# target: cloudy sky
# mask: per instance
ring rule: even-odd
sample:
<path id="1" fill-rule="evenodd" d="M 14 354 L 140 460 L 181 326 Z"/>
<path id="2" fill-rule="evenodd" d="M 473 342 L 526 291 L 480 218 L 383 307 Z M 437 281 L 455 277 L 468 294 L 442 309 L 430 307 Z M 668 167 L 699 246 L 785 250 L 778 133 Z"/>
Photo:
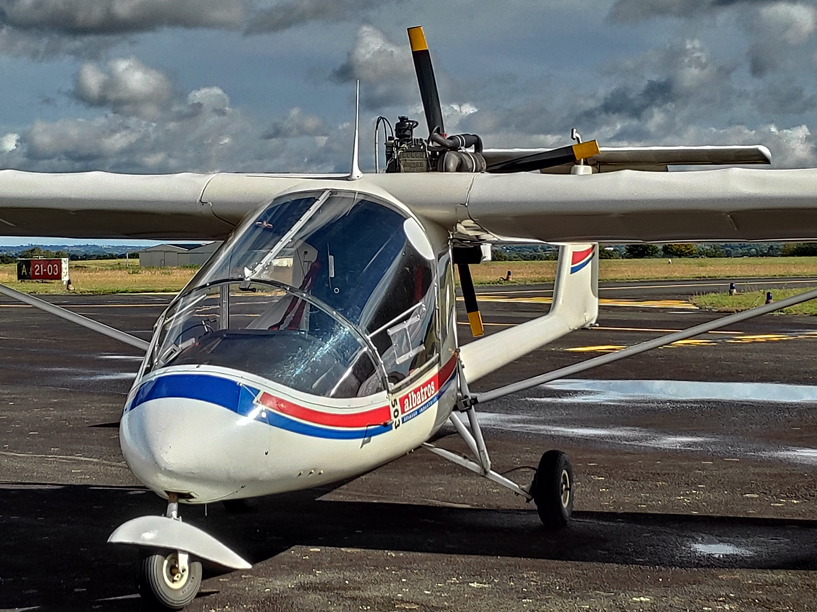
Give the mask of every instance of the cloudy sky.
<path id="1" fill-rule="evenodd" d="M 406 33 L 408 26 L 423 25 L 434 59 L 449 132 L 480 133 L 487 146 L 556 146 L 568 143 L 571 127 L 605 145 L 708 144 L 766 144 L 778 167 L 817 166 L 812 132 L 817 126 L 817 0 L 790 2 L 755 0 L 505 0 L 0 0 L 0 167 L 44 171 L 103 170 L 142 173 L 189 171 L 345 171 L 349 166 L 355 78 L 362 81 L 363 166 L 371 167 L 374 118 L 408 113 L 422 120 Z"/>

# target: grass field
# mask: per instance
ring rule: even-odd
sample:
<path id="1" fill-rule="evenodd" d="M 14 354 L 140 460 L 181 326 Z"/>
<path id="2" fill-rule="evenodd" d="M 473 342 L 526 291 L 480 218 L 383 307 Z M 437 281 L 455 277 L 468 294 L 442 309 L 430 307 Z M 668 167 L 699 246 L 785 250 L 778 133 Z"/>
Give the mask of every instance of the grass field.
<path id="1" fill-rule="evenodd" d="M 607 281 L 712 278 L 734 279 L 760 277 L 817 276 L 817 257 L 774 258 L 702 259 L 675 259 L 671 265 L 664 259 L 626 260 L 600 260 L 600 280 Z M 191 268 L 142 269 L 133 260 L 127 268 L 124 260 L 70 262 L 69 272 L 75 293 L 93 294 L 131 292 L 178 292 L 197 271 Z M 549 261 L 517 262 L 491 262 L 471 267 L 475 283 L 483 284 L 500 283 L 499 279 L 511 270 L 513 280 L 508 285 L 553 281 L 557 262 Z M 54 294 L 65 293 L 62 283 L 17 282 L 15 264 L 0 265 L 0 282 L 18 290 L 29 293 Z"/>
<path id="2" fill-rule="evenodd" d="M 640 259 L 601 260 L 599 275 L 602 281 L 714 278 L 788 277 L 793 276 L 817 276 L 817 257 L 778 257 L 774 258 L 753 258 L 673 259 L 670 265 L 667 259 Z M 472 267 L 472 275 L 476 283 L 501 283 L 499 279 L 511 270 L 513 283 L 526 283 L 549 282 L 555 277 L 556 261 L 505 261 L 487 263 Z"/>
<path id="3" fill-rule="evenodd" d="M 694 296 L 690 301 L 700 308 L 722 312 L 738 312 L 765 304 L 766 290 L 758 290 L 731 296 L 726 293 L 717 293 Z M 784 314 L 794 314 L 817 315 L 817 299 L 777 311 Z M 783 299 L 809 290 L 809 288 L 789 290 L 772 290 L 773 301 L 779 301 Z"/>
<path id="4" fill-rule="evenodd" d="M 94 260 L 69 263 L 69 274 L 75 293 L 90 294 L 157 292 L 178 292 L 198 270 L 190 268 L 140 268 L 138 262 L 131 261 L 127 267 L 125 260 Z M 16 264 L 2 264 L 0 268 L 0 283 L 22 292 L 42 294 L 62 294 L 67 292 L 63 284 L 59 282 L 17 282 L 16 277 Z"/>

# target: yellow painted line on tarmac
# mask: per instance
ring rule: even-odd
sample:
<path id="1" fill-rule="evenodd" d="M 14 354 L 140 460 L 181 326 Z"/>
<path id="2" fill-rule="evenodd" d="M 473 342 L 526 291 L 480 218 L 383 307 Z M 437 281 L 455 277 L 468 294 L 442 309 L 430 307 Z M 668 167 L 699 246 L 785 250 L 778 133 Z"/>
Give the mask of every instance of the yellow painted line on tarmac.
<path id="1" fill-rule="evenodd" d="M 731 282 L 735 282 L 738 287 L 741 285 L 769 285 L 792 284 L 813 284 L 817 285 L 817 280 L 810 278 L 808 279 L 780 280 L 774 280 L 756 279 L 758 280 L 725 279 L 713 282 L 704 283 L 703 282 L 662 284 L 652 285 L 633 285 L 607 286 L 599 287 L 599 291 L 620 290 L 656 289 L 693 287 L 718 287 L 727 286 Z M 552 289 L 539 289 L 521 290 L 510 290 L 497 293 L 501 294 L 540 293 L 545 292 L 552 293 Z M 487 294 L 477 294 L 480 299 Z"/>
<path id="2" fill-rule="evenodd" d="M 619 351 L 627 347 L 623 345 L 598 345 L 596 346 L 592 346 L 576 347 L 565 349 L 567 353 L 568 352 L 606 352 L 606 353 Z"/>
<path id="3" fill-rule="evenodd" d="M 734 343 L 748 343 L 769 342 L 790 340 L 805 336 L 803 335 L 769 334 L 763 334 L 761 335 L 751 335 L 741 336 L 733 339 L 727 340 L 727 342 Z"/>
<path id="4" fill-rule="evenodd" d="M 95 308 L 134 308 L 167 307 L 167 304 L 159 303 L 155 304 L 89 304 L 85 305 L 71 304 L 67 305 L 53 304 L 63 308 L 70 309 Z M 26 304 L 0 304 L 0 308 L 34 308 L 36 307 Z"/>
<path id="5" fill-rule="evenodd" d="M 773 334 L 741 335 L 726 339 L 689 339 L 677 341 L 671 344 L 658 348 L 694 346 L 714 346 L 724 342 L 745 344 L 793 340 L 800 339 L 813 339 L 817 338 L 817 332 L 806 332 L 801 334 Z M 598 345 L 596 346 L 590 346 L 576 347 L 565 349 L 568 352 L 612 352 L 625 348 L 624 346 L 610 345 Z"/>
<path id="6" fill-rule="evenodd" d="M 680 300 L 620 300 L 609 298 L 600 298 L 599 303 L 604 306 L 637 307 L 635 308 L 669 308 L 674 309 L 697 310 L 696 306 L 686 301 Z M 537 296 L 512 298 L 481 295 L 477 298 L 479 302 L 509 303 L 525 303 L 548 304 L 552 304 L 552 298 Z M 463 298 L 457 298 L 459 301 Z"/>
<path id="7" fill-rule="evenodd" d="M 573 347 L 564 350 L 567 352 L 577 352 L 581 353 L 592 352 L 606 353 L 615 352 L 627 347 L 623 345 L 598 345 L 592 346 Z M 662 348 L 682 346 L 716 346 L 718 342 L 710 340 L 690 339 L 673 342 L 672 344 L 657 348 Z"/>
<path id="8" fill-rule="evenodd" d="M 681 329 L 646 328 L 626 327 L 616 327 L 594 326 L 591 330 L 616 331 L 645 332 L 652 333 L 674 333 L 684 331 Z M 731 336 L 743 334 L 745 332 L 735 331 L 714 330 L 705 333 L 720 335 L 729 335 Z M 817 332 L 812 332 L 816 335 L 817 335 Z"/>
<path id="9" fill-rule="evenodd" d="M 613 331 L 647 333 L 674 333 L 684 331 L 681 329 L 656 328 L 620 327 L 597 326 L 584 329 L 587 331 Z M 713 330 L 705 333 L 716 335 L 736 336 L 740 336 L 745 332 L 734 330 L 735 331 Z M 507 323 L 483 322 L 483 326 L 490 326 L 509 327 L 521 324 L 522 323 Z M 468 321 L 458 321 L 457 324 L 463 326 L 469 326 Z M 803 335 L 817 336 L 817 331 L 812 332 L 807 332 Z"/>
<path id="10" fill-rule="evenodd" d="M 670 309 L 699 310 L 695 305 L 683 300 L 642 300 L 638 301 L 628 300 L 617 300 L 606 298 L 600 298 L 599 305 L 610 306 L 646 308 L 665 308 Z"/>
<path id="11" fill-rule="evenodd" d="M 686 339 L 674 342 L 668 346 L 713 346 L 719 344 L 716 342 L 711 340 L 697 339 Z"/>

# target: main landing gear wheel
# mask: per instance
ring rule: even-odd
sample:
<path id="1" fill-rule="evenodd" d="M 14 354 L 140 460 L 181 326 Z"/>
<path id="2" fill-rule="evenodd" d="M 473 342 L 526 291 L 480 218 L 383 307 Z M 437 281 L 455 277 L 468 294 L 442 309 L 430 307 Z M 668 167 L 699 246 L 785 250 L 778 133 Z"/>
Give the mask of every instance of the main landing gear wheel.
<path id="1" fill-rule="evenodd" d="M 180 610 L 192 602 L 199 590 L 202 579 L 202 566 L 200 562 L 188 561 L 186 569 L 181 568 L 178 553 L 174 551 L 153 551 L 143 555 L 139 567 L 139 592 L 142 598 L 154 607 L 161 609 Z"/>
<path id="2" fill-rule="evenodd" d="M 530 491 L 537 508 L 540 519 L 546 528 L 555 530 L 566 527 L 572 514 L 573 502 L 573 474 L 571 465 L 567 457 L 562 451 L 552 450 L 545 453 L 540 460 Z"/>

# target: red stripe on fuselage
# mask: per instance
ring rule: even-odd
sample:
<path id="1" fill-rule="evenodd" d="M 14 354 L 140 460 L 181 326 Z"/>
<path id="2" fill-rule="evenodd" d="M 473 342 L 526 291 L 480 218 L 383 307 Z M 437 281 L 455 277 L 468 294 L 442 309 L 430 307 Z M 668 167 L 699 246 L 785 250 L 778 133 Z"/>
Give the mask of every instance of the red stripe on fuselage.
<path id="1" fill-rule="evenodd" d="M 585 250 L 581 251 L 574 251 L 572 254 L 572 262 L 571 260 L 572 265 L 578 264 L 583 261 L 592 254 L 595 247 L 591 245 L 591 247 Z"/>
<path id="2" fill-rule="evenodd" d="M 403 414 L 424 403 L 429 399 L 438 393 L 441 387 L 448 379 L 456 366 L 457 359 L 456 354 L 432 377 L 403 395 L 399 397 L 398 404 Z"/>
<path id="3" fill-rule="evenodd" d="M 258 400 L 262 405 L 275 411 L 301 420 L 316 424 L 335 427 L 344 427 L 359 428 L 371 425 L 381 425 L 391 421 L 391 414 L 388 406 L 384 406 L 362 412 L 341 414 L 318 411 L 297 405 L 267 393 L 262 393 Z"/>
<path id="4" fill-rule="evenodd" d="M 337 413 L 329 413 L 304 407 L 263 392 L 257 400 L 263 406 L 282 414 L 315 424 L 333 427 L 361 428 L 371 425 L 381 425 L 392 421 L 391 409 L 388 405 L 361 412 Z M 450 376 L 456 366 L 457 360 L 456 354 L 432 377 L 400 397 L 399 404 L 402 410 L 406 400 L 411 394 L 416 394 L 433 383 L 434 390 L 425 401 L 437 393 Z"/>

